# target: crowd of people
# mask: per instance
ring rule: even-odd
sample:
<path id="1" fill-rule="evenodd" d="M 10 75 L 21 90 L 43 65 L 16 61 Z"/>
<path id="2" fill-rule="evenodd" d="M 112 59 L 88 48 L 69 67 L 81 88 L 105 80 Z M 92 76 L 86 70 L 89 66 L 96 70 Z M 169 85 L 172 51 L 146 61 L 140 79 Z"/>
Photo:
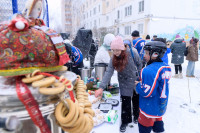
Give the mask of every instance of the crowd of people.
<path id="1" fill-rule="evenodd" d="M 91 66 L 100 63 L 104 63 L 108 64 L 108 68 L 105 73 L 98 90 L 95 91 L 95 97 L 102 97 L 103 92 L 110 80 L 115 70 L 117 71 L 117 73 L 119 84 L 121 100 L 122 104 L 121 109 L 121 122 L 120 131 L 125 132 L 128 124 L 132 122 L 138 123 L 139 131 L 141 133 L 150 133 L 152 129 L 155 132 L 164 132 L 164 124 L 162 118 L 166 111 L 168 101 L 169 89 L 169 81 L 172 75 L 173 78 L 183 78 L 182 69 L 182 63 L 184 63 L 184 56 L 186 56 L 186 60 L 188 60 L 188 64 L 186 73 L 186 77 L 195 77 L 194 73 L 195 67 L 195 62 L 198 61 L 198 56 L 199 40 L 196 38 L 192 38 L 189 42 L 185 42 L 183 38 L 179 35 L 176 36 L 175 40 L 171 41 L 164 38 L 158 38 L 155 34 L 151 40 L 148 34 L 145 39 L 141 38 L 139 31 L 136 30 L 131 33 L 132 39 L 123 38 L 119 36 L 115 36 L 110 33 L 104 36 L 103 44 L 96 49 L 96 51 L 90 51 L 90 53 L 93 53 L 93 61 Z M 171 63 L 174 64 L 175 74 L 171 74 L 171 68 L 168 63 L 168 53 L 172 53 Z M 82 53 L 78 51 L 75 47 L 77 54 L 71 55 L 74 56 Z M 73 64 L 75 66 L 82 67 L 84 64 L 78 65 Z M 75 59 L 74 63 L 78 62 L 76 57 L 72 57 Z M 82 60 L 82 58 L 77 58 Z"/>

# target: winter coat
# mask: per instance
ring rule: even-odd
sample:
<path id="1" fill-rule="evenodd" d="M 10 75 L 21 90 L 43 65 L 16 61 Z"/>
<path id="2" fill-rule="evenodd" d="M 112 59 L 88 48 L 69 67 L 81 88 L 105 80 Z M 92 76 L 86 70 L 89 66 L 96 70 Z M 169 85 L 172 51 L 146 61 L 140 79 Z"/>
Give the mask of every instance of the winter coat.
<path id="1" fill-rule="evenodd" d="M 122 96 L 131 96 L 133 95 L 133 91 L 136 89 L 135 82 L 135 81 L 138 77 L 136 75 L 138 70 L 140 72 L 142 68 L 142 63 L 138 53 L 137 52 L 137 51 L 134 47 L 133 49 L 134 57 L 135 59 L 133 60 L 132 55 L 131 57 L 130 49 L 127 49 L 128 55 L 128 64 L 127 64 L 122 72 L 118 72 L 118 79 L 119 83 L 120 93 Z M 100 88 L 105 89 L 113 74 L 114 70 L 113 64 L 112 63 L 112 59 L 111 59 L 107 70 L 104 75 L 102 82 L 101 80 Z M 136 68 L 136 66 L 137 67 L 137 71 Z M 134 61 L 135 60 L 135 63 Z"/>
<path id="2" fill-rule="evenodd" d="M 96 52 L 97 54 L 97 49 L 94 43 L 92 43 L 89 51 L 89 55 L 93 57 L 91 58 L 95 58 Z"/>
<path id="3" fill-rule="evenodd" d="M 108 64 L 110 60 L 110 56 L 107 49 L 103 46 L 105 45 L 102 45 L 97 52 L 95 56 L 94 63 L 95 64 L 100 63 L 104 63 Z"/>
<path id="4" fill-rule="evenodd" d="M 140 112 L 149 118 L 159 118 L 164 115 L 165 112 L 167 108 L 168 99 L 169 91 L 169 83 L 171 72 L 171 67 L 165 63 L 163 62 L 154 62 L 149 65 L 147 65 L 143 70 L 142 68 L 141 74 L 142 84 L 138 83 L 136 89 L 139 95 L 139 104 Z"/>
<path id="5" fill-rule="evenodd" d="M 184 52 L 186 48 L 186 43 L 181 42 L 184 40 L 182 39 L 176 39 L 172 45 L 170 47 L 172 55 L 172 58 L 171 63 L 175 64 L 176 65 L 182 64 L 184 61 Z"/>
<path id="6" fill-rule="evenodd" d="M 198 61 L 198 49 L 196 45 L 190 44 L 188 47 L 188 53 L 186 59 L 186 60 L 193 61 Z"/>

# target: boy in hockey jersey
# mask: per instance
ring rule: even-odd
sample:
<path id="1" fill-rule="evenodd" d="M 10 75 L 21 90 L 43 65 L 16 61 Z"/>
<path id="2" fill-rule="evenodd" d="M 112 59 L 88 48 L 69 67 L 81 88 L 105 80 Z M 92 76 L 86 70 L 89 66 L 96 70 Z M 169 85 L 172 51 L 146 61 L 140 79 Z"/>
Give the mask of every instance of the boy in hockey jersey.
<path id="1" fill-rule="evenodd" d="M 143 69 L 142 68 L 140 76 L 141 80 L 142 81 L 135 81 L 136 85 L 136 90 L 139 95 L 139 102 L 140 112 L 138 120 L 139 133 L 150 133 L 152 129 L 155 132 L 164 132 L 164 124 L 162 120 L 162 117 L 166 111 L 168 100 L 169 89 L 169 85 L 168 82 L 171 76 L 171 67 L 163 62 L 161 59 L 165 53 L 167 49 L 166 45 L 162 42 L 156 41 L 155 41 L 147 43 L 144 47 L 144 58 L 147 62 L 147 66 Z"/>
<path id="2" fill-rule="evenodd" d="M 140 37 L 139 31 L 135 30 L 136 31 L 133 31 L 131 35 L 133 40 L 133 47 L 136 48 L 140 57 L 143 62 L 143 68 L 145 65 L 145 60 L 143 60 L 144 52 L 143 48 L 145 44 L 146 41 Z"/>

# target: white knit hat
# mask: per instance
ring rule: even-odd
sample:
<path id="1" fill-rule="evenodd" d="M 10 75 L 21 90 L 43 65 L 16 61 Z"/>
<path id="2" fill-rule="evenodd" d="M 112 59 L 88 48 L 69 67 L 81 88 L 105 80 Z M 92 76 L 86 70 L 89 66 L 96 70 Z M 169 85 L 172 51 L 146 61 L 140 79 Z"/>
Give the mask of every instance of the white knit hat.
<path id="1" fill-rule="evenodd" d="M 110 47 L 111 42 L 115 39 L 115 36 L 113 34 L 109 33 L 105 35 L 103 44 Z"/>

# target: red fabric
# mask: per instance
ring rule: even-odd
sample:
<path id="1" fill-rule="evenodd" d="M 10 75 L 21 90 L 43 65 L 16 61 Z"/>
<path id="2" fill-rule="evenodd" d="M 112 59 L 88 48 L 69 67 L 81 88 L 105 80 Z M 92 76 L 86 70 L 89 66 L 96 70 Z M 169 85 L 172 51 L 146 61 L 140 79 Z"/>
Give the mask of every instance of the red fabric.
<path id="1" fill-rule="evenodd" d="M 152 127 L 153 126 L 155 121 L 162 121 L 162 117 L 158 118 L 149 118 L 144 115 L 140 112 L 139 115 L 138 122 L 142 125 L 146 127 Z"/>
<path id="2" fill-rule="evenodd" d="M 32 19 L 32 18 L 28 20 L 19 15 L 13 20 L 12 20 L 9 26 L 6 24 L 0 24 L 0 62 L 5 62 L 0 64 L 0 70 L 20 69 L 24 68 L 39 67 L 50 67 L 61 66 L 67 63 L 70 59 L 66 51 L 65 46 L 61 41 L 61 43 L 53 44 L 51 40 L 52 37 L 56 37 L 60 36 L 55 30 L 49 29 L 45 32 L 41 30 L 36 29 L 31 26 L 33 26 L 37 25 L 38 26 L 43 26 L 45 25 L 42 19 Z M 25 30 L 21 31 L 18 31 L 15 27 L 15 23 L 18 21 L 22 21 L 26 24 Z M 12 75 L 14 76 L 18 75 L 17 73 Z M 26 74 L 28 73 L 23 73 Z"/>
<path id="3" fill-rule="evenodd" d="M 22 103 L 23 103 L 31 118 L 35 125 L 37 125 L 40 129 L 41 133 L 51 133 L 51 132 L 45 120 L 42 115 L 40 110 L 39 109 L 38 103 L 36 101 L 32 95 L 26 84 L 25 84 L 20 80 L 22 79 L 18 77 L 16 80 L 16 90 L 18 97 Z"/>
<path id="4" fill-rule="evenodd" d="M 14 18 L 10 23 L 8 26 L 10 30 L 18 32 L 16 31 L 22 31 L 23 30 L 24 31 L 28 29 L 29 25 L 28 21 L 22 17 L 21 16 L 17 16 L 19 17 Z M 21 30 L 16 28 L 15 25 L 16 21 L 17 23 L 18 21 L 22 21 L 25 25 L 25 28 Z"/>

